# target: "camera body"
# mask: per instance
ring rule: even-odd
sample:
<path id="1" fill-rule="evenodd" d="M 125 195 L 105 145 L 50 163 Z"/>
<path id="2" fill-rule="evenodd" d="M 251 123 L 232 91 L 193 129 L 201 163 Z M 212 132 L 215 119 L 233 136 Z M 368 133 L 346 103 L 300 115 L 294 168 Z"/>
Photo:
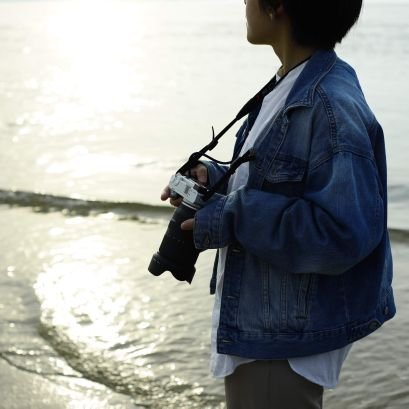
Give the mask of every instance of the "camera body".
<path id="1" fill-rule="evenodd" d="M 185 205 L 192 208 L 196 210 L 203 206 L 204 203 L 203 196 L 208 190 L 191 179 L 178 173 L 171 177 L 169 185 L 171 192 L 171 197 L 182 197 Z"/>
<path id="2" fill-rule="evenodd" d="M 188 219 L 194 218 L 195 212 L 205 204 L 204 195 L 208 192 L 206 188 L 198 184 L 193 180 L 186 177 L 179 173 L 171 177 L 169 184 L 171 191 L 171 198 L 183 197 L 181 205 L 174 212 L 160 246 L 159 250 L 152 258 L 148 269 L 153 275 L 158 276 L 162 274 L 166 271 L 170 271 L 177 280 L 191 282 L 196 271 L 195 266 L 200 251 L 195 248 L 192 231 L 188 231 L 182 230 L 180 226 L 182 222 Z"/>

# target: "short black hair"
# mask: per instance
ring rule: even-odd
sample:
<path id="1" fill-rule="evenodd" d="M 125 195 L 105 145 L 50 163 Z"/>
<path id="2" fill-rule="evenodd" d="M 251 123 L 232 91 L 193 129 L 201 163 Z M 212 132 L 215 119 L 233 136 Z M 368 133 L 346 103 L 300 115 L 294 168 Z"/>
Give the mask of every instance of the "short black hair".
<path id="1" fill-rule="evenodd" d="M 362 0 L 259 0 L 263 9 L 274 9 L 281 4 L 289 17 L 292 27 L 294 40 L 300 45 L 304 46 L 315 47 L 322 49 L 333 49 L 338 42 L 339 44 L 358 19 L 362 8 Z"/>

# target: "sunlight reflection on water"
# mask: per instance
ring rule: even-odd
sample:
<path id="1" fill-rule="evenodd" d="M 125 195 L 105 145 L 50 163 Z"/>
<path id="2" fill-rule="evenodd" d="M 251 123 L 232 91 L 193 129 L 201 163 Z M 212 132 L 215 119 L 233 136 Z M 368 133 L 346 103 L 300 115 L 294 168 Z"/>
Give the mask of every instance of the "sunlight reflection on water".
<path id="1" fill-rule="evenodd" d="M 83 0 L 63 2 L 1 2 L 0 44 L 4 57 L 0 63 L 0 160 L 0 187 L 53 193 L 72 197 L 99 198 L 113 202 L 120 200 L 159 204 L 158 192 L 185 155 L 208 141 L 210 125 L 222 126 L 254 90 L 258 89 L 279 65 L 266 50 L 245 45 L 243 2 L 142 0 L 132 1 Z M 166 274 L 156 279 L 148 274 L 145 267 L 163 234 L 164 224 L 122 222 L 115 211 L 95 217 L 65 217 L 47 208 L 49 213 L 36 214 L 16 207 L 0 213 L 2 224 L 3 290 L 0 309 L 4 321 L 2 342 L 13 361 L 35 371 L 87 377 L 133 396 L 154 408 L 215 408 L 222 404 L 222 385 L 208 376 L 209 331 L 212 299 L 207 295 L 212 256 L 205 253 L 199 258 L 199 271 L 192 286 L 180 285 Z M 390 147 L 390 175 L 402 197 L 392 209 L 394 226 L 407 226 L 407 135 L 405 78 L 409 60 L 403 58 L 408 52 L 407 8 L 385 5 L 371 8 L 368 1 L 363 21 L 339 49 L 339 53 L 357 68 L 368 99 L 384 125 Z M 408 408 L 407 388 L 408 370 L 404 357 L 408 347 L 406 310 L 408 287 L 404 278 L 408 255 L 405 247 L 397 257 L 397 293 L 401 312 L 398 319 L 354 349 L 343 374 L 344 379 L 339 389 L 326 395 L 329 404 L 335 408 L 391 408 L 395 401 Z M 98 401 L 66 391 L 73 400 L 69 407 L 100 407 Z M 223 142 L 221 158 L 230 154 L 231 135 Z M 89 387 L 87 380 L 72 380 L 73 384 Z M 31 292 L 33 280 L 40 303 Z M 57 352 L 38 337 L 38 331 Z"/>
<path id="2" fill-rule="evenodd" d="M 156 246 L 157 225 L 141 225 L 107 219 L 103 217 L 91 218 L 75 217 L 54 225 L 47 230 L 50 239 L 42 245 L 41 257 L 43 269 L 35 283 L 36 293 L 41 302 L 41 321 L 40 332 L 60 355 L 75 369 L 90 379 L 104 384 L 133 396 L 143 396 L 142 402 L 156 399 L 177 406 L 177 402 L 191 401 L 191 407 L 202 407 L 204 392 L 212 382 L 210 377 L 203 378 L 202 372 L 208 352 L 207 347 L 201 340 L 203 336 L 207 339 L 210 308 L 203 309 L 203 303 L 198 301 L 199 294 L 203 297 L 203 286 L 190 287 L 176 282 L 168 273 L 156 280 L 146 270 L 147 257 Z M 197 278 L 197 284 L 207 282 L 207 274 Z M 197 357 L 191 363 L 189 357 L 192 352 Z M 117 230 L 112 230 L 113 224 L 120 223 Z M 203 262 L 207 263 L 212 260 L 204 257 Z M 203 317 L 198 316 L 199 311 L 205 312 Z M 209 396 L 210 401 L 220 399 Z M 211 300 L 206 298 L 206 304 Z"/>

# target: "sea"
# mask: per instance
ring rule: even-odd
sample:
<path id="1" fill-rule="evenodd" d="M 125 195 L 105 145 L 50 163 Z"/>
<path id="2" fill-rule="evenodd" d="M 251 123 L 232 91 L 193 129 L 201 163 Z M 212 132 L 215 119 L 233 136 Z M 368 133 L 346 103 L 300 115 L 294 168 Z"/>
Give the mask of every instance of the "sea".
<path id="1" fill-rule="evenodd" d="M 224 408 L 224 385 L 209 375 L 210 322 L 213 299 L 208 293 L 214 251 L 201 253 L 192 285 L 175 281 L 169 272 L 154 278 L 146 268 L 157 250 L 173 210 L 159 198 L 162 189 L 188 156 L 211 141 L 213 125 L 216 133 L 232 120 L 244 103 L 273 76 L 280 65 L 271 48 L 247 43 L 243 0 L 80 0 L 64 1 L 10 0 L 0 2 L 0 361 L 17 370 L 56 381 L 67 379 L 86 380 L 127 397 L 135 408 L 169 409 Z M 409 408 L 409 211 L 409 80 L 409 1 L 366 0 L 359 23 L 335 51 L 355 68 L 370 106 L 385 130 L 388 164 L 389 218 L 395 269 L 394 286 L 398 312 L 395 318 L 369 337 L 355 344 L 345 364 L 338 387 L 325 393 L 325 406 L 332 409 L 398 409 Z M 230 158 L 238 123 L 222 138 L 212 155 L 224 161 Z M 79 401 L 69 408 L 90 408 L 95 406 Z M 21 409 L 32 407 L 22 402 Z"/>

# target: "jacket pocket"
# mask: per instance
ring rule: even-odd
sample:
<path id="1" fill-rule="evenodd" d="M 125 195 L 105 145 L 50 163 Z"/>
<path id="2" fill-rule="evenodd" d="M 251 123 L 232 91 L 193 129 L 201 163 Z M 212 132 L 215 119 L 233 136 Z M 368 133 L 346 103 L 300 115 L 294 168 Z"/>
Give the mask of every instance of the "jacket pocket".
<path id="1" fill-rule="evenodd" d="M 313 291 L 313 278 L 314 278 L 313 274 L 299 274 L 300 281 L 298 293 L 297 309 L 295 317 L 298 320 L 307 320 L 309 317 L 311 298 Z"/>
<path id="2" fill-rule="evenodd" d="M 281 305 L 280 309 L 281 321 L 280 326 L 282 330 L 293 331 L 299 331 L 304 329 L 307 325 L 310 319 L 311 305 L 314 297 L 316 280 L 315 279 L 315 275 L 311 273 L 303 274 L 285 273 L 282 279 L 281 288 Z"/>
<path id="3" fill-rule="evenodd" d="M 292 197 L 299 197 L 303 195 L 305 188 L 305 183 L 307 166 L 307 162 L 296 157 L 279 153 L 275 158 L 265 175 L 262 186 L 262 190 L 273 193 L 281 194 Z"/>

